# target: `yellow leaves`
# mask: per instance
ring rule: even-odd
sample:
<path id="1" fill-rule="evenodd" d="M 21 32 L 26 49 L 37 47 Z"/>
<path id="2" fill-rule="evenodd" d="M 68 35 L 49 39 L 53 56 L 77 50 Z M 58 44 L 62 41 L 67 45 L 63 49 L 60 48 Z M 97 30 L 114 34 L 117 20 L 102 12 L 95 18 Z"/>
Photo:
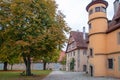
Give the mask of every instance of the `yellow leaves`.
<path id="1" fill-rule="evenodd" d="M 18 45 L 20 45 L 24 47 L 25 46 L 30 46 L 30 44 L 29 43 L 22 40 L 20 40 L 15 43 Z"/>

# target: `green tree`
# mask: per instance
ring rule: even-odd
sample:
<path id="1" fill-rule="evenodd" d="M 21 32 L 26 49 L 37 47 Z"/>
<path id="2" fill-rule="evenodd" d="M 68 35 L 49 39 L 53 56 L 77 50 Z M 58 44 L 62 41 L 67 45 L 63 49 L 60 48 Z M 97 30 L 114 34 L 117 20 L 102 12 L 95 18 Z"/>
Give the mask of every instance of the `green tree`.
<path id="1" fill-rule="evenodd" d="M 3 39 L 3 40 L 0 44 L 1 45 L 0 50 L 1 48 L 0 54 L 10 54 L 3 57 L 4 59 L 10 57 L 10 55 L 17 55 L 17 57 L 22 56 L 26 67 L 26 75 L 29 76 L 31 75 L 31 66 L 30 68 L 31 62 L 31 58 L 35 58 L 38 56 L 47 56 L 46 59 L 48 56 L 52 56 L 49 54 L 55 51 L 54 50 L 58 49 L 58 46 L 60 50 L 61 49 L 63 44 L 66 40 L 65 32 L 69 32 L 69 27 L 67 27 L 65 22 L 63 18 L 64 18 L 63 14 L 60 12 L 56 13 L 57 6 L 54 0 L 9 0 L 11 1 L 4 0 L 0 0 L 0 26 L 2 30 L 0 31 L 0 35 Z M 6 37 L 3 36 L 3 33 L 6 34 Z M 1 46 L 3 46 L 7 49 L 5 49 Z M 10 52 L 9 50 L 10 47 Z M 3 60 L 2 58 L 1 60 Z"/>
<path id="2" fill-rule="evenodd" d="M 72 70 L 74 70 L 75 60 L 73 57 L 70 63 L 70 70 L 74 71 Z"/>
<path id="3" fill-rule="evenodd" d="M 53 50 L 52 52 L 48 53 L 47 52 L 47 56 L 46 54 L 42 55 L 41 61 L 42 59 L 43 62 L 43 69 L 46 70 L 46 63 L 55 62 L 57 62 L 59 58 L 60 51 L 57 49 Z"/>
<path id="4" fill-rule="evenodd" d="M 67 64 L 66 63 L 66 56 L 64 56 L 62 60 L 62 61 L 59 62 L 63 65 Z"/>

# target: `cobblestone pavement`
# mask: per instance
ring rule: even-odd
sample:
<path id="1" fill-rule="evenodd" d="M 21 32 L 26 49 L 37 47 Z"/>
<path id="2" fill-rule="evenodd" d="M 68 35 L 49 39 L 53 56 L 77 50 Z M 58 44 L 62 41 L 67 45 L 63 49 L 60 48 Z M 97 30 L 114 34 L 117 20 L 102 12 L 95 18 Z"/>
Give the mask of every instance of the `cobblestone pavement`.
<path id="1" fill-rule="evenodd" d="M 84 73 L 80 72 L 72 72 L 58 71 L 54 71 L 45 78 L 42 80 L 120 80 L 120 79 L 111 78 L 99 77 L 92 77 L 88 76 Z"/>

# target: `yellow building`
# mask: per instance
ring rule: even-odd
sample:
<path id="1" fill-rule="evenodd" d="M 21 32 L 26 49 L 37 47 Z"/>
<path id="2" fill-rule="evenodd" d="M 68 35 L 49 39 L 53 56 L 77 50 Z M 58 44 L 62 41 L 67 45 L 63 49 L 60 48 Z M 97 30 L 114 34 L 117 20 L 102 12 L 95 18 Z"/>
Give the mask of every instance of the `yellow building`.
<path id="1" fill-rule="evenodd" d="M 89 57 L 88 72 L 91 76 L 109 76 L 113 77 L 120 78 L 120 5 L 119 0 L 115 0 L 114 5 L 115 3 L 115 13 L 113 19 L 111 21 L 107 19 L 106 9 L 108 5 L 108 2 L 104 0 L 93 0 L 87 5 L 86 10 L 87 10 L 89 14 L 88 19 L 89 17 L 88 25 L 89 23 L 89 40 L 88 44 L 89 54 L 88 59 Z"/>

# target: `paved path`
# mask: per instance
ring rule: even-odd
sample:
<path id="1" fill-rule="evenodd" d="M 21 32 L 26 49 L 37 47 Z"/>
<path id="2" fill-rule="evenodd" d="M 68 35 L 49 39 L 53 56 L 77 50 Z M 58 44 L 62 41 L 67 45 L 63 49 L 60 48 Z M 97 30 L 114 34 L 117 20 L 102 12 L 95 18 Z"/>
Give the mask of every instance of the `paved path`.
<path id="1" fill-rule="evenodd" d="M 72 72 L 58 71 L 54 71 L 45 78 L 42 80 L 120 80 L 120 79 L 106 78 L 100 78 L 96 77 L 98 78 L 88 76 L 85 74 L 81 72 Z"/>

